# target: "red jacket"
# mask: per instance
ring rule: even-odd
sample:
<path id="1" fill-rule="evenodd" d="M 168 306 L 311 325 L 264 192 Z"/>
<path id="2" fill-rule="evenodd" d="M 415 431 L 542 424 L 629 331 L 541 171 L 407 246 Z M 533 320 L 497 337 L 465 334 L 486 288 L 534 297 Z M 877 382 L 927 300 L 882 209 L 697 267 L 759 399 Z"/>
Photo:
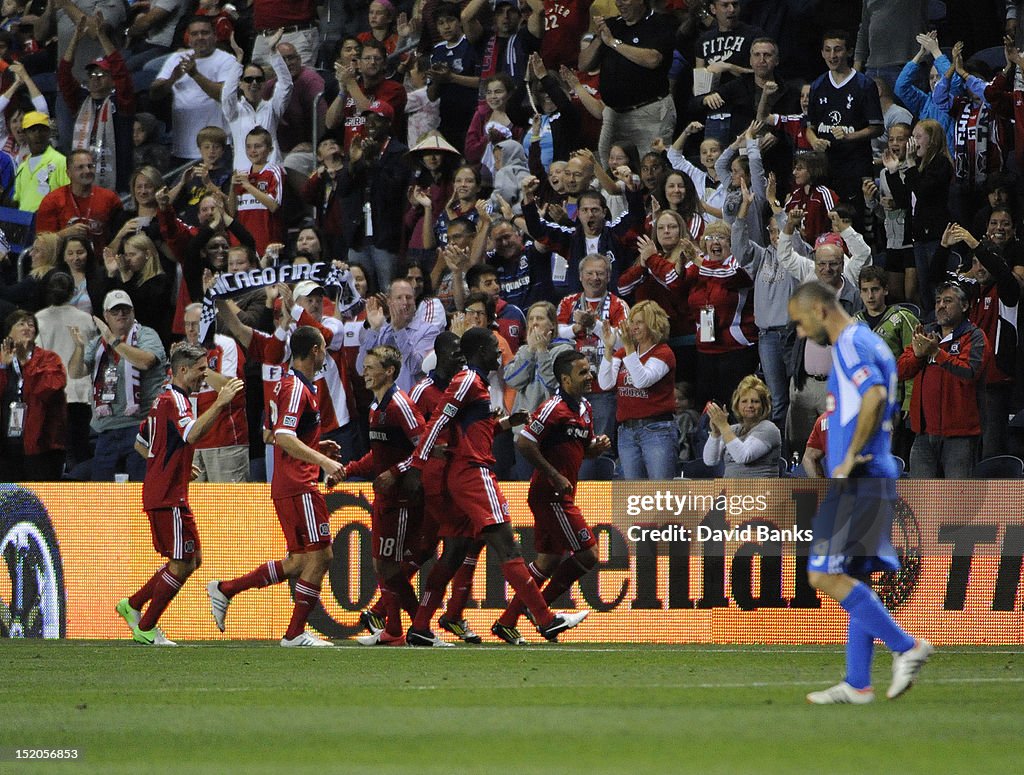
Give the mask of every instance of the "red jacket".
<path id="1" fill-rule="evenodd" d="M 934 361 L 916 357 L 911 345 L 907 347 L 897 361 L 897 372 L 900 380 L 914 379 L 910 410 L 910 422 L 913 432 L 948 437 L 976 436 L 981 433 L 977 396 L 977 388 L 988 366 L 990 351 L 987 339 L 983 331 L 965 319 L 951 334 L 940 342 Z M 928 332 L 936 332 L 933 325 Z"/>
<path id="2" fill-rule="evenodd" d="M 67 376 L 63 363 L 55 352 L 35 347 L 29 360 L 22 368 L 22 399 L 26 404 L 23 432 L 24 451 L 26 455 L 36 455 L 53 450 L 65 449 L 67 433 L 67 403 L 65 391 Z M 0 370 L 0 395 L 7 389 L 8 379 L 17 379 L 17 375 L 12 366 Z"/>

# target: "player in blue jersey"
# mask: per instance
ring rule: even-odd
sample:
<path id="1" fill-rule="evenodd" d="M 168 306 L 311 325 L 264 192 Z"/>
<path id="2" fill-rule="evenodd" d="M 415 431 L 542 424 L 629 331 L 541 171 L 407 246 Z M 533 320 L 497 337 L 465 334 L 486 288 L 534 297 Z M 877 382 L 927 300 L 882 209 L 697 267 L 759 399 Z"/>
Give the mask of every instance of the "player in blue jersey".
<path id="1" fill-rule="evenodd" d="M 870 586 L 870 573 L 900 568 L 890 537 L 897 468 L 891 450 L 892 419 L 898 409 L 896 363 L 888 346 L 863 323 L 849 316 L 840 304 L 834 289 L 815 280 L 799 286 L 789 301 L 789 315 L 798 327 L 797 333 L 823 345 L 833 345 L 827 404 L 830 420 L 824 471 L 834 480 L 814 520 L 812 546 L 808 562 L 808 583 L 838 602 L 849 613 L 845 680 L 828 689 L 806 695 L 811 704 L 868 703 L 874 699 L 870 673 L 875 638 L 881 639 L 894 654 L 892 682 L 885 695 L 892 700 L 907 691 L 934 649 L 926 640 L 911 636 L 898 625 Z"/>

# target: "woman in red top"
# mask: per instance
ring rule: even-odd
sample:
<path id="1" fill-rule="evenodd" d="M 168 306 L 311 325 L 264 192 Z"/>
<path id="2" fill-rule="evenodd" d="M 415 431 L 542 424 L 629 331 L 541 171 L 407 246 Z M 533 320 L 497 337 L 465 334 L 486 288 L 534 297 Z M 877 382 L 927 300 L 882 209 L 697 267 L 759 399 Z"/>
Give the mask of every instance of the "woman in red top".
<path id="1" fill-rule="evenodd" d="M 711 399 L 724 406 L 730 403 L 733 392 L 743 377 L 756 371 L 758 365 L 757 330 L 753 315 L 753 280 L 731 254 L 731 229 L 721 220 L 708 225 L 705 231 L 706 254 L 696 259 L 697 271 L 689 275 L 683 288 L 691 314 L 696 324 L 697 375 L 696 380 L 696 405 L 702 407 Z"/>
<path id="2" fill-rule="evenodd" d="M 0 437 L 4 441 L 0 453 L 0 467 L 5 481 L 56 481 L 60 479 L 64 463 L 67 429 L 66 372 L 58 353 L 34 346 L 39 326 L 33 313 L 17 309 L 4 321 L 8 334 L 0 346 Z"/>
<path id="3" fill-rule="evenodd" d="M 606 321 L 603 329 L 604 353 L 598 376 L 601 389 L 616 389 L 617 448 L 625 479 L 671 479 L 676 476 L 678 451 L 679 429 L 674 417 L 675 399 L 675 357 L 666 343 L 669 331 L 668 315 L 655 301 L 640 301 L 633 307 L 625 324 L 617 332 Z M 615 351 L 617 334 L 624 346 Z"/>
<path id="4" fill-rule="evenodd" d="M 670 325 L 668 344 L 675 356 L 677 365 L 676 378 L 691 388 L 695 378 L 696 348 L 695 323 L 685 296 L 669 288 L 677 278 L 684 278 L 689 274 L 696 275 L 697 267 L 692 261 L 697 255 L 696 246 L 688 239 L 687 224 L 681 215 L 674 210 L 663 210 L 656 215 L 653 226 L 653 239 L 642 235 L 637 241 L 638 255 L 637 262 L 621 274 L 618 281 L 619 296 L 632 294 L 636 302 L 649 299 L 657 302 L 668 314 Z"/>
<path id="5" fill-rule="evenodd" d="M 795 208 L 802 208 L 805 213 L 800 235 L 811 246 L 820 234 L 831 231 L 832 226 L 828 213 L 834 209 L 839 200 L 838 195 L 824 184 L 828 176 L 828 164 L 823 152 L 809 152 L 797 156 L 793 165 L 793 173 L 794 187 L 786 199 L 785 208 L 787 212 Z"/>

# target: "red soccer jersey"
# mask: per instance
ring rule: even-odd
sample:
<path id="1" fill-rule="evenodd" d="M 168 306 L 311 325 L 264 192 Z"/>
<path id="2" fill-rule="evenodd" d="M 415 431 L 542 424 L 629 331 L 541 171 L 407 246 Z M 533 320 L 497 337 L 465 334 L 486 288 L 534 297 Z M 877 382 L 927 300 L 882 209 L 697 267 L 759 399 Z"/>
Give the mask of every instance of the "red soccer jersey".
<path id="1" fill-rule="evenodd" d="M 418 382 L 410 392 L 410 398 L 417 408 L 426 423 L 433 419 L 438 408 L 443 405 L 442 401 L 447 385 L 440 385 L 431 374 Z M 438 495 L 444 492 L 445 484 L 447 461 L 439 458 L 431 458 L 424 467 L 422 479 L 425 496 Z M 440 435 L 438 442 L 448 444 L 450 433 Z"/>
<path id="2" fill-rule="evenodd" d="M 263 412 L 264 416 L 263 425 L 267 430 L 272 430 L 270 404 L 274 397 L 276 386 L 284 374 L 286 370 L 281 358 L 277 353 L 281 352 L 280 342 L 277 338 L 254 329 L 252 339 L 247 350 L 247 357 L 261 364 L 261 373 L 263 388 Z"/>
<path id="3" fill-rule="evenodd" d="M 244 389 L 234 397 L 227 411 L 223 411 L 216 419 L 213 426 L 203 438 L 195 445 L 197 449 L 211 449 L 223 447 L 248 444 L 248 429 L 246 417 L 246 399 Z M 218 333 L 214 338 L 214 346 L 208 349 L 208 368 L 226 377 L 244 379 L 243 373 L 245 358 L 236 341 Z M 199 416 L 212 406 L 218 393 L 205 382 L 196 398 L 196 415 Z"/>
<path id="4" fill-rule="evenodd" d="M 314 450 L 318 450 L 321 435 L 319 405 L 315 388 L 304 376 L 290 369 L 276 385 L 270 407 L 270 417 L 275 437 L 282 435 L 292 435 Z M 286 453 L 279 444 L 274 447 L 274 471 L 271 494 L 273 499 L 289 497 L 316 490 L 320 470 L 318 465 L 299 460 Z"/>
<path id="5" fill-rule="evenodd" d="M 703 341 L 700 336 L 698 324 L 697 351 L 704 354 L 717 354 L 737 351 L 757 344 L 757 331 L 753 315 L 753 280 L 731 255 L 721 262 L 705 257 L 688 291 L 687 300 L 694 320 L 699 322 L 702 308 L 712 308 L 714 315 L 714 341 Z"/>
<path id="6" fill-rule="evenodd" d="M 556 69 L 560 66 L 576 67 L 580 49 L 580 40 L 587 29 L 590 19 L 590 8 L 594 0 L 544 0 L 544 32 L 541 42 L 541 56 L 549 68 Z"/>
<path id="7" fill-rule="evenodd" d="M 360 459 L 346 466 L 347 476 L 371 479 L 390 469 L 396 474 L 408 469 L 406 462 L 412 454 L 424 428 L 423 416 L 405 393 L 393 385 L 385 394 L 382 400 L 371 405 L 368 418 L 370 451 Z"/>
<path id="8" fill-rule="evenodd" d="M 248 230 L 255 240 L 257 254 L 262 256 L 268 244 L 276 242 L 284 242 L 284 230 L 279 210 L 272 212 L 252 194 L 247 192 L 240 186 L 235 186 L 235 192 L 238 197 L 237 220 Z M 282 203 L 284 172 L 280 165 L 268 164 L 260 171 L 249 170 L 248 177 L 252 184 L 263 193 L 271 197 L 277 204 L 279 209 Z"/>
<path id="9" fill-rule="evenodd" d="M 195 422 L 195 416 L 188 394 L 180 388 L 170 384 L 157 398 L 140 428 L 139 439 L 148 446 L 147 469 L 143 487 L 143 507 L 147 510 L 188 506 L 188 486 L 192 475 L 193 447 L 185 441 Z"/>
<path id="10" fill-rule="evenodd" d="M 495 463 L 492 448 L 497 422 L 492 415 L 487 375 L 471 367 L 467 366 L 454 377 L 444 394 L 440 411 L 433 417 L 414 454 L 413 465 L 422 470 L 430 459 L 431 450 L 447 426 L 452 426 L 453 442 L 449 447 L 452 453 L 452 464 L 493 467 Z"/>
<path id="11" fill-rule="evenodd" d="M 620 422 L 653 417 L 674 412 L 676 405 L 674 388 L 675 370 L 675 356 L 667 344 L 660 343 L 643 353 L 637 353 L 642 364 L 655 357 L 669 366 L 669 372 L 652 385 L 642 389 L 635 385 L 625 364 L 621 364 L 616 377 L 616 420 Z M 614 355 L 621 360 L 625 358 L 625 351 L 621 349 Z"/>
<path id="12" fill-rule="evenodd" d="M 805 212 L 801 229 L 801 235 L 808 244 L 813 245 L 816 239 L 820 234 L 830 232 L 832 228 L 831 220 L 827 214 L 834 209 L 839 200 L 838 195 L 827 186 L 819 185 L 806 192 L 802 186 L 796 187 L 788 196 L 784 207 L 787 212 L 795 208 L 802 208 Z"/>
<path id="13" fill-rule="evenodd" d="M 594 438 L 591 406 L 585 398 L 581 398 L 578 403 L 572 399 L 564 396 L 559 389 L 555 395 L 543 403 L 533 414 L 530 421 L 522 431 L 524 437 L 538 444 L 544 456 L 575 488 L 580 467 L 586 452 Z M 558 499 L 551 491 L 552 483 L 542 472 L 535 470 L 530 481 L 530 495 L 543 493 L 545 498 Z"/>
<path id="14" fill-rule="evenodd" d="M 407 100 L 407 96 L 403 87 L 395 81 L 388 79 L 384 79 L 372 90 L 360 82 L 360 87 L 371 103 L 376 102 L 388 103 L 393 109 L 392 129 L 393 133 L 397 133 L 396 123 L 404 114 Z M 347 152 L 354 138 L 362 135 L 366 117 L 357 108 L 353 97 L 346 95 L 343 113 L 344 124 L 343 139 L 343 150 Z"/>

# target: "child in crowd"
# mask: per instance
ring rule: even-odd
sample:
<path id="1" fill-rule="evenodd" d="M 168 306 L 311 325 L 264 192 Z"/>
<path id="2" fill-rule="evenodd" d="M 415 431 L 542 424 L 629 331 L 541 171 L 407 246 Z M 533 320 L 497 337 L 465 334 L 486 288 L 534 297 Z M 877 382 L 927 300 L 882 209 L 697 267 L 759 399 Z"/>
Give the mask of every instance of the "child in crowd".
<path id="1" fill-rule="evenodd" d="M 262 256 L 268 244 L 284 242 L 284 226 L 279 212 L 283 199 L 284 170 L 279 165 L 267 163 L 274 143 L 269 131 L 258 125 L 246 135 L 246 156 L 252 164 L 248 173 L 236 172 L 233 176 L 234 197 L 228 201 L 233 205 L 232 209 L 240 224 L 250 232 L 255 240 L 257 253 Z"/>
<path id="2" fill-rule="evenodd" d="M 231 156 L 225 153 L 227 145 L 227 134 L 218 126 L 206 126 L 196 134 L 196 143 L 200 153 L 200 162 L 184 172 L 179 182 L 170 192 L 171 200 L 183 221 L 193 225 L 198 224 L 198 208 L 200 202 L 209 189 L 214 188 L 227 192 L 227 185 L 231 179 Z"/>
<path id="3" fill-rule="evenodd" d="M 414 147 L 424 135 L 438 128 L 441 122 L 440 111 L 440 103 L 438 99 L 431 100 L 428 95 L 427 84 L 430 59 L 425 55 L 418 55 L 411 58 L 405 81 L 407 96 L 405 111 L 407 119 L 407 143 L 410 148 Z"/>

